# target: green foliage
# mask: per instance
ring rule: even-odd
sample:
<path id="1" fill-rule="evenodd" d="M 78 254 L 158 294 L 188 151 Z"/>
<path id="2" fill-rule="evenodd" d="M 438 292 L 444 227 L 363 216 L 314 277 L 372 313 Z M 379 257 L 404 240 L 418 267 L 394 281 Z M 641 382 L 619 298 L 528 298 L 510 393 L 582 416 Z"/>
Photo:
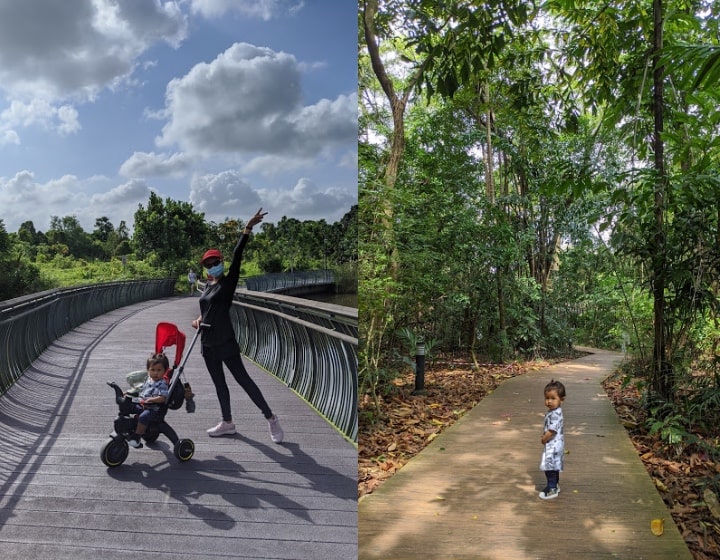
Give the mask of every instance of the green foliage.
<path id="1" fill-rule="evenodd" d="M 425 359 L 432 363 L 435 355 L 435 351 L 439 344 L 439 340 L 431 338 L 427 339 L 422 335 L 417 333 L 406 327 L 403 327 L 397 331 L 396 335 L 399 339 L 405 348 L 406 353 L 401 356 L 401 360 L 405 363 L 415 372 L 416 364 L 415 358 L 416 358 L 419 345 L 423 344 Z"/>
<path id="2" fill-rule="evenodd" d="M 194 211 L 190 203 L 168 199 L 164 201 L 155 193 L 151 192 L 147 207 L 140 205 L 134 216 L 134 230 L 133 243 L 138 257 L 171 274 L 183 270 L 187 256 L 199 251 L 205 246 L 208 227 L 204 220 L 204 215 Z"/>
<path id="3" fill-rule="evenodd" d="M 57 287 L 68 287 L 79 285 L 120 280 L 125 280 L 141 278 L 161 278 L 166 276 L 163 270 L 152 266 L 147 262 L 138 260 L 132 257 L 126 258 L 125 263 L 119 258 L 108 261 L 88 261 L 75 259 L 71 257 L 58 255 L 53 260 L 46 263 L 42 267 L 42 278 L 50 285 Z"/>
<path id="4" fill-rule="evenodd" d="M 671 404 L 666 403 L 650 410 L 649 435 L 659 434 L 661 441 L 679 457 L 687 447 L 697 443 L 698 439 L 696 435 L 691 432 L 692 420 L 686 416 L 686 414 Z"/>
<path id="5" fill-rule="evenodd" d="M 356 262 L 358 257 L 357 244 L 357 204 L 339 221 L 329 225 L 325 220 L 313 221 L 301 221 L 283 216 L 277 224 L 263 224 L 261 233 L 256 234 L 246 253 L 248 258 L 257 260 L 263 273 L 268 273 L 325 268 L 331 268 L 337 265 Z"/>
<path id="6" fill-rule="evenodd" d="M 164 201 L 152 192 L 147 208 L 139 207 L 135 235 L 132 240 L 124 221 L 116 229 L 106 216 L 96 219 L 94 231 L 89 234 L 83 231 L 75 216 L 53 217 L 47 234 L 36 230 L 32 221 L 22 222 L 17 233 L 8 234 L 0 218 L 0 266 L 7 272 L 0 277 L 0 301 L 51 288 L 117 280 L 174 276 L 178 279 L 178 290 L 183 293 L 187 290 L 186 275 L 189 268 L 198 268 L 198 259 L 213 238 L 218 241 L 218 232 L 225 232 L 227 240 L 226 252 L 230 253 L 244 224 L 230 218 L 220 225 L 205 223 L 201 214 L 193 213 L 191 205 L 168 199 Z M 356 291 L 349 283 L 356 281 L 357 244 L 350 238 L 357 233 L 356 205 L 338 223 L 328 224 L 323 220 L 303 222 L 300 227 L 305 232 L 303 239 L 307 266 L 315 268 L 325 265 L 343 270 L 346 291 Z M 267 249 L 272 245 L 262 233 L 253 238 L 246 251 L 241 274 L 248 276 L 263 273 L 262 266 L 284 268 L 281 257 Z M 262 224 L 272 231 L 274 224 Z M 293 230 L 288 235 L 299 233 Z"/>

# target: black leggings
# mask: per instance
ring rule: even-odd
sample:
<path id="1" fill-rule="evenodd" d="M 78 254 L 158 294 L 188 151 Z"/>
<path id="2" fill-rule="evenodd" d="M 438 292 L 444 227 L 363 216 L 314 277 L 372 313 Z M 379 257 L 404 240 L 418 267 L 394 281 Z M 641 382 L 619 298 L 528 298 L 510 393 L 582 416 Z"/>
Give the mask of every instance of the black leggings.
<path id="1" fill-rule="evenodd" d="M 253 402 L 261 411 L 266 419 L 272 418 L 273 414 L 261 391 L 249 375 L 245 368 L 237 346 L 233 342 L 234 350 L 228 351 L 228 346 L 224 345 L 220 348 L 203 347 L 203 355 L 207 369 L 215 386 L 221 409 L 223 421 L 232 421 L 229 387 L 227 385 L 223 368 L 223 362 L 235 379 L 246 392 Z"/>

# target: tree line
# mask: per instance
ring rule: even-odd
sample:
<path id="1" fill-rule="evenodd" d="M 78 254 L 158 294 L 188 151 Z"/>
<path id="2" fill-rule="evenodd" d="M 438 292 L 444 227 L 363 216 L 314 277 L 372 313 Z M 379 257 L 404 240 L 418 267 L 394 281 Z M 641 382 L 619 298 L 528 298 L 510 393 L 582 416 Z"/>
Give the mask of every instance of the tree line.
<path id="1" fill-rule="evenodd" d="M 191 267 L 198 271 L 200 254 L 208 247 L 217 247 L 229 255 L 245 225 L 241 220 L 227 217 L 221 224 L 205 220 L 203 213 L 195 211 L 191 203 L 163 198 L 152 192 L 146 205 L 139 204 L 134 216 L 134 226 L 132 234 L 124 220 L 117 227 L 106 217 L 97 218 L 92 232 L 86 232 L 75 216 L 51 216 L 49 229 L 43 232 L 31 221 L 22 222 L 17 232 L 9 232 L 0 218 L 0 266 L 4 272 L 0 277 L 0 301 L 55 287 L 42 271 L 52 267 L 67 268 L 81 267 L 90 263 L 123 263 L 113 269 L 122 277 L 153 277 L 183 276 Z M 278 223 L 264 222 L 245 251 L 245 262 L 255 262 L 258 271 L 264 273 L 350 266 L 357 261 L 357 206 L 353 206 L 340 221 L 330 224 L 325 221 L 300 220 L 283 216 Z"/>

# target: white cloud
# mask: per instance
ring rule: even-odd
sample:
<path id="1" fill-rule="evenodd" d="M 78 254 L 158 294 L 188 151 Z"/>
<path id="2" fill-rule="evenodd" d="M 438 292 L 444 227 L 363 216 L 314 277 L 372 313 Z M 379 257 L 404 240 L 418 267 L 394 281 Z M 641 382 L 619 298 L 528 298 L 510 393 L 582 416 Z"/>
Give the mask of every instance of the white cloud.
<path id="1" fill-rule="evenodd" d="M 132 75 L 139 56 L 159 40 L 177 47 L 187 34 L 186 18 L 175 1 L 155 0 L 74 0 L 70 2 L 59 2 L 55 0 L 33 0 L 33 2 L 0 2 L 0 92 L 4 93 L 7 106 L 0 117 L 0 145 L 21 144 L 21 127 L 39 126 L 63 136 L 75 133 L 81 129 L 78 112 L 73 105 L 93 100 L 103 88 L 112 88 L 123 82 L 133 83 Z"/>
<path id="2" fill-rule="evenodd" d="M 357 203 L 357 195 L 354 189 L 344 189 L 340 187 L 331 187 L 321 190 L 312 180 L 301 177 L 291 190 L 275 189 L 260 189 L 258 193 L 266 208 L 273 216 L 273 221 L 278 221 L 283 215 L 301 220 L 318 220 L 318 209 L 322 209 L 322 213 L 329 222 L 337 221 L 350 210 L 351 206 Z"/>
<path id="3" fill-rule="evenodd" d="M 176 153 L 170 155 L 166 154 L 157 154 L 153 152 L 134 152 L 132 156 L 122 164 L 119 171 L 120 175 L 127 177 L 140 177 L 159 176 L 176 177 L 184 175 L 191 166 L 193 159 L 186 154 Z"/>
<path id="4" fill-rule="evenodd" d="M 62 135 L 70 134 L 76 132 L 81 128 L 78 119 L 78 112 L 74 107 L 67 105 L 63 105 L 57 109 L 57 117 L 60 122 L 57 127 L 58 132 Z"/>
<path id="5" fill-rule="evenodd" d="M 286 11 L 291 14 L 296 12 L 303 7 L 303 2 L 299 2 L 292 0 L 192 0 L 192 12 L 199 13 L 208 18 L 219 18 L 229 12 L 236 12 L 243 16 L 258 18 L 266 21 L 276 17 Z"/>
<path id="6" fill-rule="evenodd" d="M 49 228 L 51 216 L 76 216 L 85 231 L 92 231 L 97 218 L 105 216 L 116 226 L 123 220 L 131 227 L 138 204 L 146 204 L 151 190 L 143 180 L 133 180 L 108 190 L 107 177 L 92 177 L 84 181 L 73 175 L 67 175 L 42 183 L 37 182 L 33 173 L 24 169 L 10 178 L 0 177 L 0 208 L 12 208 L 12 213 L 1 216 L 8 231 L 17 231 L 20 224 L 26 221 L 32 221 L 37 230 L 45 231 Z M 93 192 L 100 190 L 108 192 Z"/>
<path id="7" fill-rule="evenodd" d="M 216 174 L 208 174 L 194 177 L 191 183 L 190 201 L 196 211 L 203 212 L 206 220 L 221 222 L 227 217 L 244 219 L 261 207 L 268 212 L 267 222 L 277 222 L 284 216 L 300 219 L 317 220 L 321 214 L 329 222 L 338 221 L 357 201 L 356 190 L 337 187 L 321 189 L 310 179 L 302 178 L 289 190 L 281 186 L 277 188 L 254 188 L 241 175 L 238 171 L 229 170 Z"/>
<path id="8" fill-rule="evenodd" d="M 205 214 L 205 219 L 220 222 L 226 217 L 244 218 L 245 214 L 250 215 L 263 205 L 258 193 L 252 189 L 248 182 L 242 178 L 238 172 L 230 170 L 215 174 L 210 174 L 192 177 L 189 199 L 195 210 Z"/>
<path id="9" fill-rule="evenodd" d="M 12 134 L 7 140 L 20 144 L 20 138 L 15 129 L 37 126 L 47 130 L 53 130 L 63 136 L 77 132 L 81 128 L 78 118 L 78 111 L 70 105 L 54 106 L 45 100 L 36 99 L 26 102 L 15 100 L 10 103 L 9 107 L 0 113 L 0 130 Z"/>
<path id="10" fill-rule="evenodd" d="M 149 197 L 150 189 L 144 180 L 137 179 L 133 179 L 125 183 L 117 186 L 106 192 L 93 194 L 90 198 L 90 202 L 93 206 L 109 208 L 116 205 L 123 205 L 132 204 L 135 208 L 138 203 L 145 203 Z"/>
<path id="11" fill-rule="evenodd" d="M 43 184 L 36 182 L 32 172 L 24 170 L 17 173 L 11 178 L 0 177 L 0 207 L 13 209 L 13 213 L 5 217 L 5 223 L 8 231 L 16 231 L 21 222 L 32 220 L 37 229 L 45 229 L 49 226 L 50 218 L 47 209 L 52 209 L 52 215 L 64 216 L 76 214 L 79 209 L 83 207 L 84 197 L 77 189 L 78 181 L 75 176 L 67 175 Z"/>
<path id="12" fill-rule="evenodd" d="M 358 154 L 356 150 L 349 150 L 343 154 L 338 161 L 338 166 L 354 170 L 357 172 L 358 166 Z"/>
<path id="13" fill-rule="evenodd" d="M 8 128 L 4 129 L 0 125 L 0 146 L 11 144 L 15 144 L 16 145 L 20 144 L 20 139 L 16 131 Z"/>
<path id="14" fill-rule="evenodd" d="M 301 72 L 294 55 L 244 43 L 236 43 L 210 63 L 197 64 L 185 77 L 172 80 L 167 86 L 165 115 L 169 120 L 156 142 L 161 147 L 176 145 L 190 153 L 208 156 L 214 153 L 237 154 L 279 154 L 298 157 L 313 157 L 340 144 L 357 142 L 357 94 L 341 95 L 335 100 L 324 99 L 313 105 L 303 106 L 300 82 Z"/>
<path id="15" fill-rule="evenodd" d="M 13 99 L 32 99 L 61 100 L 70 98 L 84 100 L 91 99 L 97 92 L 130 75 L 137 57 L 160 39 L 176 46 L 186 36 L 187 24 L 176 3 L 157 0 L 139 0 L 116 2 L 109 0 L 74 0 L 70 2 L 59 2 L 52 0 L 36 0 L 32 2 L 0 2 L 0 86 Z"/>
<path id="16" fill-rule="evenodd" d="M 303 158 L 277 155 L 261 155 L 250 160 L 241 166 L 242 172 L 248 174 L 255 174 L 266 177 L 275 177 L 295 170 L 306 169 L 311 162 L 307 158 Z"/>

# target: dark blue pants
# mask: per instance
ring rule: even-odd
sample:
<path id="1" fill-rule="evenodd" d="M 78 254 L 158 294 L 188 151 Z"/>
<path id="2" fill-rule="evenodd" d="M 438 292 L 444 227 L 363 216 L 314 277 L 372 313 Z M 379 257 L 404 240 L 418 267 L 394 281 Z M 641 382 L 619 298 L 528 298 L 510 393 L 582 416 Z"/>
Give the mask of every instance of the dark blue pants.
<path id="1" fill-rule="evenodd" d="M 544 471 L 546 476 L 547 482 L 547 488 L 552 489 L 557 488 L 559 484 L 559 471 L 554 470 L 552 471 Z"/>
<path id="2" fill-rule="evenodd" d="M 229 389 L 225 377 L 223 362 L 237 382 L 246 392 L 253 402 L 261 411 L 266 419 L 272 418 L 273 414 L 261 391 L 249 375 L 244 366 L 237 344 L 232 340 L 230 344 L 224 344 L 218 347 L 203 347 L 202 352 L 208 371 L 215 386 L 220 405 L 223 420 L 228 421 L 232 419 Z"/>
<path id="3" fill-rule="evenodd" d="M 134 412 L 138 415 L 138 423 L 147 426 L 151 422 L 157 420 L 159 417 L 159 411 L 151 409 L 144 409 L 140 404 L 135 404 L 134 408 Z"/>

